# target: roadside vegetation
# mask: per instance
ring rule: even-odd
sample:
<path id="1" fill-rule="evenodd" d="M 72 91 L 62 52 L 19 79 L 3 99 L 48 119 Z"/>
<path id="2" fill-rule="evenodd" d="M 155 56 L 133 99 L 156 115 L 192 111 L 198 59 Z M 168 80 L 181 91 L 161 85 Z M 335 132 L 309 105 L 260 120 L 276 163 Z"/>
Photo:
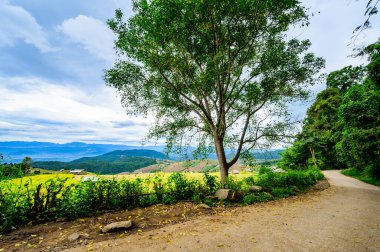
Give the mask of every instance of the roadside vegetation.
<path id="1" fill-rule="evenodd" d="M 0 229 L 1 233 L 7 232 L 28 223 L 38 223 L 60 219 L 71 220 L 81 217 L 89 216 L 111 211 L 144 207 L 156 204 L 171 204 L 185 200 L 190 200 L 196 203 L 203 203 L 213 206 L 219 202 L 214 196 L 215 192 L 222 187 L 218 175 L 206 173 L 201 174 L 181 173 L 157 173 L 155 174 L 133 175 L 109 178 L 100 176 L 99 181 L 82 181 L 80 176 L 75 176 L 66 174 L 37 175 L 20 179 L 6 180 L 0 182 Z M 249 204 L 277 199 L 290 196 L 305 191 L 323 177 L 319 170 L 291 171 L 280 173 L 273 172 L 268 168 L 263 168 L 257 173 L 249 173 L 230 176 L 226 186 L 239 192 L 241 196 L 233 202 L 226 200 L 225 204 L 237 203 L 242 204 Z M 265 190 L 258 192 L 251 192 L 250 187 L 254 185 L 261 186 Z"/>
<path id="2" fill-rule="evenodd" d="M 380 179 L 369 176 L 362 172 L 361 172 L 357 169 L 346 169 L 342 171 L 342 174 L 358 179 L 366 183 L 372 184 L 373 185 L 380 186 Z"/>
<path id="3" fill-rule="evenodd" d="M 280 142 L 289 140 L 294 123 L 289 116 L 287 105 L 289 101 L 304 100 L 309 96 L 307 86 L 315 83 L 325 61 L 309 51 L 311 41 L 287 40 L 285 35 L 289 27 L 309 24 L 306 9 L 297 1 L 257 2 L 233 1 L 134 1 L 135 15 L 125 22 L 122 11 L 118 10 L 108 24 L 117 36 L 115 47 L 121 57 L 114 66 L 105 72 L 105 82 L 119 91 L 124 106 L 129 114 L 155 114 L 157 119 L 150 132 L 149 139 L 166 139 L 167 151 L 180 152 L 195 141 L 198 145 L 193 157 L 201 158 L 212 152 L 216 153 L 217 163 L 207 163 L 199 173 L 187 173 L 205 161 L 189 159 L 180 165 L 183 172 L 163 173 L 170 165 L 164 162 L 156 162 L 161 156 L 138 157 L 134 155 L 127 156 L 128 151 L 110 153 L 91 158 L 83 158 L 66 163 L 58 162 L 39 162 L 38 167 L 56 169 L 90 167 L 92 172 L 112 174 L 124 171 L 127 164 L 134 169 L 150 167 L 149 174 L 139 175 L 102 176 L 91 175 L 87 178 L 68 174 L 31 175 L 32 158 L 25 158 L 21 164 L 0 164 L 0 233 L 8 232 L 24 225 L 59 220 L 69 220 L 114 211 L 187 201 L 213 206 L 217 204 L 241 204 L 245 205 L 288 197 L 305 191 L 324 177 L 320 169 L 348 169 L 343 173 L 379 185 L 380 173 L 380 41 L 361 50 L 360 56 L 368 55 L 370 63 L 365 66 L 355 67 L 349 66 L 330 74 L 327 79 L 327 89 L 322 91 L 309 109 L 301 132 L 292 146 L 282 153 L 282 158 L 277 164 L 281 169 L 261 165 L 253 172 L 230 175 L 230 169 L 240 160 L 245 167 L 254 167 L 255 161 L 251 151 L 262 146 L 269 148 Z M 221 201 L 214 196 L 219 189 L 232 189 L 239 197 Z M 226 155 L 226 149 L 235 150 L 231 158 Z"/>

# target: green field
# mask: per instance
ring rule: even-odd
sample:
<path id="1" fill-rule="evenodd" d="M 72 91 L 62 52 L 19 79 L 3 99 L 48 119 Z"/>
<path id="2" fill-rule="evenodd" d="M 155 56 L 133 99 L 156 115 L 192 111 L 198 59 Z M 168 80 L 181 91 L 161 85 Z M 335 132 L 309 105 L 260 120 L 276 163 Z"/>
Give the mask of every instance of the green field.
<path id="1" fill-rule="evenodd" d="M 62 180 L 67 179 L 64 185 L 76 184 L 81 181 L 85 177 L 96 177 L 102 180 L 132 180 L 141 179 L 147 182 L 153 179 L 158 176 L 165 182 L 172 173 L 167 173 L 161 172 L 159 173 L 146 173 L 138 174 L 116 175 L 96 175 L 92 174 L 86 175 L 59 174 L 55 173 L 51 174 L 43 174 L 30 176 L 26 176 L 22 178 L 17 178 L 8 180 L 0 181 L 0 186 L 3 190 L 15 192 L 15 191 L 24 192 L 27 187 L 30 191 L 34 191 L 39 184 L 45 185 L 47 183 L 53 180 Z M 244 172 L 242 173 L 233 175 L 229 175 L 233 178 L 239 180 L 248 177 L 258 175 L 254 172 Z M 183 173 L 187 179 L 194 179 L 202 182 L 203 178 L 203 173 Z M 219 178 L 219 172 L 214 172 L 209 174 L 218 178 Z"/>

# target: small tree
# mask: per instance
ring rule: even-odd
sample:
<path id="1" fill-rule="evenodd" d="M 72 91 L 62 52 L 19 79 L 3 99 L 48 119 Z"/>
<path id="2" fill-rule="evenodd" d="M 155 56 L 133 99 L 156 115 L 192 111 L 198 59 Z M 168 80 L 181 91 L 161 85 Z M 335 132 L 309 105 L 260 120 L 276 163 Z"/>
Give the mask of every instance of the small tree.
<path id="1" fill-rule="evenodd" d="M 117 9 L 115 18 L 108 21 L 108 25 L 118 37 L 114 45 L 122 57 L 105 75 L 106 82 L 117 89 L 121 95 L 123 105 L 129 114 L 153 114 L 157 119 L 148 136 L 158 139 L 166 138 L 168 151 L 172 151 L 179 147 L 197 143 L 196 155 L 205 154 L 213 145 L 218 158 L 222 182 L 227 178 L 229 168 L 238 161 L 241 153 L 257 148 L 259 143 L 279 141 L 288 136 L 287 131 L 291 125 L 286 106 L 287 102 L 306 98 L 308 93 L 306 87 L 316 80 L 312 77 L 324 66 L 324 61 L 307 52 L 310 45 L 310 41 L 286 40 L 285 32 L 293 25 L 307 25 L 308 21 L 304 9 L 297 0 L 260 1 L 254 0 L 209 0 L 205 1 L 193 0 L 186 1 L 178 0 L 157 1 L 137 0 L 132 2 L 135 15 L 125 22 L 121 11 Z M 230 159 L 226 156 L 226 148 L 234 150 Z"/>
<path id="2" fill-rule="evenodd" d="M 21 165 L 21 169 L 24 174 L 25 174 L 29 173 L 32 167 L 33 163 L 33 161 L 31 157 L 25 157 L 22 161 Z"/>

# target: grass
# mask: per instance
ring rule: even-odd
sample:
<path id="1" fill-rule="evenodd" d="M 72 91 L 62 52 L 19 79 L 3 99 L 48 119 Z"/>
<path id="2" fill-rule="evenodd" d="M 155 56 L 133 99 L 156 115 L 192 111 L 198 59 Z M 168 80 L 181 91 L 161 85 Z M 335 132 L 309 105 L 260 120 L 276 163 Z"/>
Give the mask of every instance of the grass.
<path id="1" fill-rule="evenodd" d="M 378 186 L 380 186 L 380 179 L 378 179 L 371 177 L 368 176 L 355 169 L 351 169 L 342 170 L 341 173 L 347 176 L 349 176 L 355 178 L 364 182 L 370 184 Z"/>
<path id="2" fill-rule="evenodd" d="M 61 174 L 53 173 L 55 174 L 43 174 L 28 176 L 21 178 L 17 178 L 8 180 L 0 181 L 0 188 L 5 188 L 9 191 L 15 191 L 21 188 L 26 189 L 23 185 L 28 184 L 28 188 L 32 191 L 36 188 L 38 184 L 44 184 L 51 180 L 59 179 L 63 179 L 67 178 L 66 185 L 75 184 L 82 180 L 83 177 L 97 177 L 101 179 L 129 180 L 144 179 L 142 180 L 153 178 L 158 175 L 165 181 L 173 173 L 156 172 L 158 173 L 127 174 L 125 175 L 83 175 Z M 252 176 L 257 176 L 257 174 L 253 172 L 245 172 L 238 174 L 234 175 L 230 175 L 232 178 L 241 179 Z M 189 179 L 195 179 L 201 181 L 203 180 L 203 173 L 182 173 Z M 220 176 L 219 172 L 212 172 L 208 174 L 218 177 Z"/>
<path id="3" fill-rule="evenodd" d="M 4 188 L 8 191 L 15 192 L 13 191 L 21 190 L 20 192 L 24 191 L 25 189 L 25 184 L 28 184 L 28 188 L 32 191 L 35 190 L 38 184 L 44 184 L 49 181 L 51 180 L 58 179 L 66 179 L 67 177 L 66 185 L 74 184 L 78 182 L 80 180 L 79 176 L 76 177 L 75 175 L 67 174 L 40 174 L 42 175 L 38 175 L 26 176 L 21 178 L 17 178 L 8 180 L 0 181 L 0 188 Z"/>

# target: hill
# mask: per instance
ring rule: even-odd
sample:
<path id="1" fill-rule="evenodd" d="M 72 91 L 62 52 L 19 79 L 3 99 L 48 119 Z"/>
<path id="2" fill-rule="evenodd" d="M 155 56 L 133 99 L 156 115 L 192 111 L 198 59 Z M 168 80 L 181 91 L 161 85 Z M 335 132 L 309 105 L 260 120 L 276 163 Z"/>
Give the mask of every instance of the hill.
<path id="1" fill-rule="evenodd" d="M 204 160 L 190 160 L 178 162 L 169 161 L 165 160 L 154 165 L 149 166 L 135 170 L 133 173 L 148 173 L 160 171 L 165 172 L 210 172 L 219 171 L 218 160 L 206 159 Z M 247 168 L 239 162 L 232 166 L 230 170 L 231 172 L 235 170 L 239 171 L 243 171 Z"/>
<path id="2" fill-rule="evenodd" d="M 157 159 L 165 159 L 165 154 L 152 150 L 143 150 L 135 149 L 133 150 L 119 150 L 110 152 L 105 154 L 92 157 L 85 157 L 68 162 L 52 161 L 39 161 L 35 162 L 33 166 L 39 168 L 50 170 L 59 170 L 63 169 L 67 170 L 78 169 L 83 169 L 90 172 L 102 174 L 114 174 L 124 172 L 132 172 L 140 168 L 153 165 L 157 163 Z"/>
<path id="3" fill-rule="evenodd" d="M 158 151 L 162 151 L 165 147 L 161 146 L 133 146 L 125 145 L 103 144 L 91 144 L 79 142 L 75 142 L 62 144 L 47 142 L 36 142 L 14 141 L 8 142 L 0 142 L 0 151 L 4 156 L 5 162 L 11 162 L 16 163 L 21 161 L 26 156 L 32 157 L 33 160 L 38 161 L 61 161 L 66 162 L 81 158 L 82 157 L 92 157 L 118 150 L 123 150 L 146 149 Z"/>
<path id="4" fill-rule="evenodd" d="M 11 163 L 9 162 L 16 163 L 21 162 L 24 157 L 29 156 L 35 161 L 58 161 L 67 162 L 85 157 L 93 157 L 114 151 L 133 150 L 137 149 L 142 150 L 153 150 L 159 152 L 164 152 L 164 146 L 133 146 L 125 145 L 103 144 L 92 144 L 76 142 L 61 144 L 46 142 L 34 142 L 14 141 L 12 142 L 0 142 L 0 151 L 4 156 L 4 162 Z M 281 150 L 277 150 L 254 150 L 253 153 L 258 162 L 268 160 L 279 159 Z M 190 159 L 195 159 L 191 153 L 195 148 L 190 146 L 188 154 L 186 157 L 172 153 L 169 154 L 169 159 L 173 160 L 182 161 Z M 216 160 L 217 158 L 215 153 L 210 153 L 207 157 L 207 159 L 212 159 Z M 227 154 L 228 156 L 232 155 L 231 150 L 227 150 Z"/>

